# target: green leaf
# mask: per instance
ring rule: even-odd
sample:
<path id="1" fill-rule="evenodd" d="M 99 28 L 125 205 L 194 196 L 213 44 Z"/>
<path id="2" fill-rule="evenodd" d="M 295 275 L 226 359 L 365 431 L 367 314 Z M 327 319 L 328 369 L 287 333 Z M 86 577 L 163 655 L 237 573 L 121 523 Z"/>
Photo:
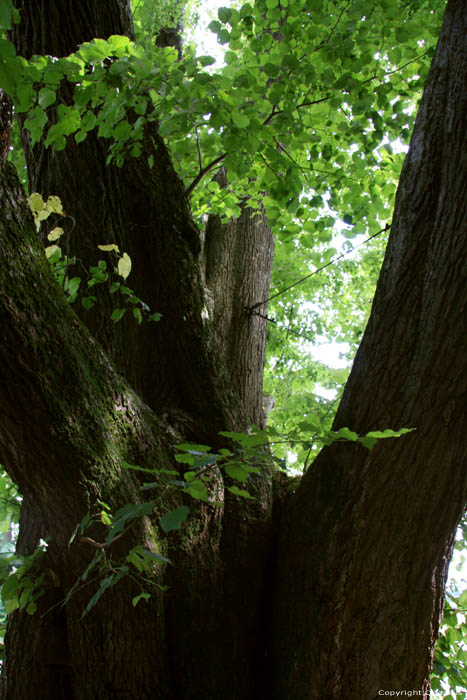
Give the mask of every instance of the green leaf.
<path id="1" fill-rule="evenodd" d="M 56 97 L 56 92 L 47 87 L 43 87 L 39 92 L 38 99 L 39 105 L 44 109 L 51 105 L 55 103 Z"/>
<path id="2" fill-rule="evenodd" d="M 82 618 L 96 605 L 100 598 L 107 589 L 114 585 L 115 574 L 114 574 L 100 581 L 99 589 L 91 598 L 82 614 Z"/>
<path id="3" fill-rule="evenodd" d="M 247 482 L 251 469 L 242 463 L 230 462 L 225 465 L 225 470 L 228 475 L 232 478 L 240 482 L 245 483 Z"/>
<path id="4" fill-rule="evenodd" d="M 154 475 L 157 471 L 158 470 L 147 468 L 145 468 L 138 465 L 134 465 L 130 464 L 123 460 L 121 460 L 120 464 L 123 469 L 125 469 L 137 471 L 147 473 Z"/>
<path id="5" fill-rule="evenodd" d="M 118 510 L 113 517 L 111 527 L 107 536 L 106 541 L 109 542 L 117 535 L 122 532 L 128 523 L 132 520 L 145 516 L 150 516 L 154 509 L 154 501 L 144 503 L 136 504 L 129 503 Z"/>
<path id="6" fill-rule="evenodd" d="M 88 296 L 86 297 L 82 297 L 81 300 L 82 305 L 84 309 L 89 310 L 94 306 L 98 299 L 94 296 Z"/>
<path id="7" fill-rule="evenodd" d="M 395 437 L 399 437 L 403 435 L 407 434 L 416 430 L 416 428 L 403 428 L 396 431 L 390 429 L 386 429 L 383 431 L 371 431 L 366 433 L 365 437 L 371 438 L 382 439 Z"/>
<path id="8" fill-rule="evenodd" d="M 209 452 L 211 449 L 211 447 L 206 445 L 194 443 L 181 443 L 176 445 L 177 449 L 187 452 L 202 453 Z"/>
<path id="9" fill-rule="evenodd" d="M 236 486 L 228 486 L 230 487 L 226 487 L 228 491 L 237 496 L 250 500 L 256 500 L 248 491 L 241 489 Z"/>
<path id="10" fill-rule="evenodd" d="M 128 37 L 121 35 L 111 35 L 107 41 L 109 47 L 116 56 L 122 56 L 128 53 L 128 49 L 130 48 L 131 44 L 130 40 Z"/>
<path id="11" fill-rule="evenodd" d="M 211 56 L 198 56 L 197 59 L 201 66 L 205 67 L 213 64 L 217 61 Z"/>
<path id="12" fill-rule="evenodd" d="M 182 490 L 196 500 L 200 500 L 205 502 L 209 502 L 208 492 L 206 486 L 201 479 L 194 478 L 188 482 L 190 483 Z M 187 477 L 187 474 L 184 475 Z"/>
<path id="13" fill-rule="evenodd" d="M 192 465 L 194 464 L 195 458 L 193 455 L 189 454 L 175 454 L 175 459 L 178 463 Z"/>
<path id="14" fill-rule="evenodd" d="M 218 17 L 221 23 L 228 23 L 230 18 L 232 14 L 232 10 L 230 8 L 224 7 L 220 7 L 218 10 Z"/>
<path id="15" fill-rule="evenodd" d="M 182 525 L 185 521 L 187 517 L 189 512 L 189 508 L 185 506 L 179 506 L 171 511 L 160 518 L 160 523 L 161 527 L 165 532 L 169 532 L 173 530 L 180 530 Z"/>
<path id="16" fill-rule="evenodd" d="M 67 291 L 70 296 L 74 295 L 78 290 L 79 287 L 81 283 L 81 278 L 77 277 L 74 277 L 69 280 L 67 288 Z"/>
<path id="17" fill-rule="evenodd" d="M 118 322 L 123 317 L 127 310 L 126 308 L 120 308 L 114 310 L 111 316 L 111 320 L 115 321 L 113 322 Z"/>
<path id="18" fill-rule="evenodd" d="M 350 441 L 354 442 L 358 440 L 358 434 L 350 430 L 346 426 L 333 433 L 332 434 L 335 439 L 341 439 Z"/>
<path id="19" fill-rule="evenodd" d="M 238 111 L 233 110 L 231 114 L 231 117 L 236 126 L 240 127 L 241 128 L 247 128 L 250 122 L 249 118 L 243 113 Z"/>
<path id="20" fill-rule="evenodd" d="M 122 120 L 120 123 L 115 126 L 112 132 L 112 137 L 118 141 L 124 142 L 128 140 L 132 132 L 132 127 L 130 123 L 126 120 Z"/>
<path id="21" fill-rule="evenodd" d="M 26 120 L 25 121 L 25 128 L 29 130 L 31 134 L 31 139 L 33 144 L 40 140 L 45 126 L 47 124 L 48 118 L 46 112 L 39 106 L 37 106 L 30 111 Z"/>
<path id="22" fill-rule="evenodd" d="M 0 5 L 0 26 L 2 29 L 9 30 L 11 29 L 12 17 L 12 13 L 15 12 L 14 16 L 17 22 L 18 11 L 13 9 L 11 0 L 4 0 Z"/>
<path id="23" fill-rule="evenodd" d="M 144 600 L 147 601 L 151 598 L 150 594 L 146 592 L 143 592 L 138 595 L 132 598 L 132 604 L 135 608 L 136 606 L 140 600 Z"/>

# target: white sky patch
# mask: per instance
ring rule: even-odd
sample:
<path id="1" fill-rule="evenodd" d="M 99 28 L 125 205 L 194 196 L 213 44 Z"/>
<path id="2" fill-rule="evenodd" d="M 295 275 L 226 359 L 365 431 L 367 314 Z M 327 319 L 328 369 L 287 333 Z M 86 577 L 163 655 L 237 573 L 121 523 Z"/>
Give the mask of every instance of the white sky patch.
<path id="1" fill-rule="evenodd" d="M 341 356 L 342 353 L 350 352 L 350 347 L 348 343 L 323 343 L 318 345 L 313 344 L 309 344 L 309 352 L 313 359 L 336 369 L 344 368 L 348 367 L 349 363 L 347 359 Z"/>
<path id="2" fill-rule="evenodd" d="M 195 41 L 197 48 L 197 55 L 209 55 L 216 59 L 216 63 L 217 67 L 223 64 L 224 54 L 227 48 L 227 44 L 223 45 L 219 44 L 216 35 L 207 28 L 210 22 L 217 19 L 217 12 L 220 7 L 230 6 L 229 0 L 209 0 L 209 2 L 203 2 L 199 8 L 199 21 L 195 29 L 190 36 Z"/>

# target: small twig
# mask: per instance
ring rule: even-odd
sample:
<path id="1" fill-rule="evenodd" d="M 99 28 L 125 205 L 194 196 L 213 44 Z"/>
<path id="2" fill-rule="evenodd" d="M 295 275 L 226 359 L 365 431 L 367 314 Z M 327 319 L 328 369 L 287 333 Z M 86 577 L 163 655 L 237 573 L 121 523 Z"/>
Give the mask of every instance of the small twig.
<path id="1" fill-rule="evenodd" d="M 185 193 L 186 196 L 189 197 L 195 188 L 204 176 L 213 168 L 227 157 L 228 153 L 223 153 L 223 154 L 214 159 L 213 161 L 203 168 L 201 168 L 198 174 L 194 179 L 190 185 L 186 188 Z"/>
<path id="2" fill-rule="evenodd" d="M 350 253 L 354 251 L 382 233 L 386 232 L 391 228 L 391 224 L 387 224 L 383 229 L 373 234 L 357 245 L 342 253 L 319 268 L 308 274 L 290 285 L 267 298 L 249 307 L 245 307 L 245 312 L 249 315 L 254 314 L 262 317 L 269 321 L 276 323 L 274 320 L 260 314 L 254 311 L 259 307 L 265 304 L 271 300 L 280 296 L 294 287 L 300 284 L 328 267 L 343 258 Z"/>
<path id="3" fill-rule="evenodd" d="M 80 539 L 81 542 L 85 542 L 89 544 L 93 547 L 97 549 L 103 550 L 108 548 L 114 543 L 125 535 L 131 528 L 135 524 L 132 522 L 118 535 L 113 538 L 110 542 L 97 542 L 91 538 L 83 535 Z"/>
<path id="4" fill-rule="evenodd" d="M 202 165 L 202 158 L 200 141 L 199 136 L 198 127 L 195 128 L 197 146 L 198 154 L 198 159 L 199 163 L 200 171 L 201 172 L 203 168 Z"/>

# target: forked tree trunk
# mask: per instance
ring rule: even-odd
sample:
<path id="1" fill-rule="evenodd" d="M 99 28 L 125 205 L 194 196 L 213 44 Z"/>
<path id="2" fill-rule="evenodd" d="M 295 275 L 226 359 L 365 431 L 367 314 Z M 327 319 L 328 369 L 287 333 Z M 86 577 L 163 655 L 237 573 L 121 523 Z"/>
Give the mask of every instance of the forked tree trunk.
<path id="1" fill-rule="evenodd" d="M 229 367 L 218 342 L 221 326 L 203 318 L 205 299 L 198 257 L 201 249 L 198 231 L 192 222 L 181 183 L 173 169 L 163 142 L 152 132 L 158 151 L 152 171 L 143 161 L 130 160 L 123 169 L 105 168 L 105 144 L 92 137 L 57 154 L 25 143 L 31 189 L 47 195 L 58 194 L 76 222 L 69 246 L 86 264 L 95 263 L 98 244 L 115 242 L 133 258 L 132 287 L 163 319 L 155 325 L 115 324 L 108 319 L 113 300 L 108 298 L 94 313 L 79 315 L 138 394 L 157 414 L 135 437 L 133 422 L 140 423 L 130 389 L 126 387 L 103 418 L 110 441 L 114 425 L 127 434 L 116 439 L 111 459 L 103 461 L 91 478 L 78 468 L 76 482 L 50 488 L 74 504 L 73 515 L 62 516 L 63 538 L 57 543 L 57 513 L 65 513 L 66 507 L 52 508 L 40 495 L 42 471 L 26 461 L 22 471 L 5 455 L 5 464 L 25 495 L 19 549 L 31 552 L 41 536 L 50 540 L 47 569 L 66 572 L 53 579 L 61 583 L 41 602 L 41 613 L 60 600 L 94 553 L 88 549 L 63 553 L 65 540 L 87 509 L 95 510 L 98 497 L 116 507 L 138 496 L 135 483 L 126 476 L 121 487 L 120 459 L 152 467 L 172 464 L 175 443 L 188 439 L 220 447 L 219 429 L 244 429 L 253 413 L 247 402 L 261 406 L 261 399 L 251 390 L 241 394 L 235 386 L 260 386 L 266 333 L 262 332 L 253 377 L 247 362 L 240 362 L 236 372 Z M 111 592 L 97 616 L 78 619 L 90 591 L 72 601 L 64 613 L 59 609 L 45 615 L 43 624 L 19 614 L 12 619 L 7 642 L 6 681 L 7 697 L 26 697 L 34 687 L 47 698 L 52 694 L 58 670 L 63 680 L 63 698 L 168 697 L 246 696 L 262 674 L 265 633 L 259 623 L 266 605 L 265 572 L 270 560 L 272 496 L 270 475 L 265 473 L 249 486 L 259 500 L 251 505 L 223 492 L 222 478 L 218 476 L 216 497 L 223 507 L 192 505 L 190 523 L 180 537 L 172 534 L 164 546 L 174 564 L 164 573 L 164 582 L 170 586 L 168 593 L 134 618 L 128 584 Z M 108 3 L 104 16 L 95 2 L 82 3 L 69 14 L 65 1 L 58 7 L 23 4 L 23 14 L 27 19 L 27 33 L 15 35 L 18 51 L 26 55 L 46 52 L 58 57 L 74 50 L 81 41 L 120 32 L 132 33 L 124 3 Z M 264 259 L 266 282 L 260 274 L 244 279 L 242 269 L 236 272 L 247 303 L 263 297 L 269 282 L 272 253 L 271 245 L 256 254 Z M 53 369 L 61 378 L 56 388 L 68 413 L 76 414 L 74 394 L 83 382 L 60 364 Z M 42 342 L 49 347 L 77 349 L 80 342 L 67 339 L 62 327 L 44 323 Z M 98 390 L 93 375 L 92 347 L 100 347 L 88 338 L 85 376 L 89 378 L 91 393 Z M 148 538 L 148 533 L 132 531 L 120 551 Z M 59 292 L 53 286 L 41 293 L 48 318 L 55 319 L 46 302 Z M 26 299 L 37 272 L 32 269 L 17 297 Z M 130 631 L 124 626 L 137 627 L 139 641 L 129 655 Z M 90 637 L 102 640 L 89 663 L 82 655 L 93 646 Z M 100 413 L 98 395 L 86 401 L 90 411 Z M 41 420 L 55 425 L 66 419 L 58 412 L 51 421 L 49 414 Z M 181 502 L 173 495 L 161 507 L 167 510 Z M 42 437 L 54 452 L 57 448 L 45 429 Z M 46 405 L 44 385 L 36 392 L 41 405 Z M 92 445 L 94 433 L 88 438 L 81 424 L 83 444 Z M 32 372 L 42 381 L 40 361 Z M 239 303 L 225 295 L 225 307 Z M 161 451 L 156 455 L 150 446 L 154 439 Z M 243 313 L 245 326 L 251 327 L 251 319 Z M 60 32 L 53 21 L 61 15 Z M 50 482 L 55 483 L 49 462 Z M 146 416 L 150 410 L 140 404 Z"/>
<path id="2" fill-rule="evenodd" d="M 444 27 L 401 181 L 391 239 L 372 315 L 335 423 L 363 432 L 373 428 L 417 427 L 410 436 L 376 446 L 371 454 L 353 445 L 337 445 L 322 452 L 287 505 L 280 524 L 281 548 L 273 568 L 276 524 L 271 478 L 267 473 L 249 486 L 258 499 L 251 505 L 226 494 L 219 474 L 215 493 L 222 506 L 195 505 L 183 531 L 165 536 L 157 527 L 158 517 L 183 501 L 164 481 L 147 496 L 157 501 L 155 516 L 130 530 L 108 553 L 116 558 L 140 541 L 170 556 L 174 564 L 158 571 L 155 578 L 171 587 L 133 609 L 130 598 L 138 591 L 127 580 L 107 592 L 87 617 L 80 616 L 93 590 L 78 593 L 65 608 L 57 606 L 94 554 L 87 542 L 68 543 L 76 523 L 102 499 L 115 508 L 140 497 L 137 477 L 121 470 L 121 460 L 147 467 L 173 468 L 173 444 L 186 437 L 219 447 L 218 429 L 244 427 L 255 411 L 233 366 L 227 366 L 235 343 L 219 344 L 220 329 L 232 312 L 205 322 L 198 239 L 181 186 L 161 140 L 154 170 L 135 160 L 121 170 L 104 168 L 105 146 L 91 138 L 60 153 L 30 152 L 30 172 L 38 173 L 35 189 L 62 196 L 66 209 L 78 220 L 74 236 L 81 256 L 88 261 L 98 243 L 116 242 L 134 258 L 134 289 L 165 317 L 151 328 L 111 325 L 104 311 L 84 317 L 92 333 L 80 322 L 53 282 L 21 190 L 11 167 L 2 161 L 0 176 L 0 321 L 4 340 L 0 346 L 0 459 L 24 493 L 19 548 L 31 552 L 40 537 L 50 539 L 44 566 L 48 584 L 37 615 L 13 614 L 6 639 L 4 698 L 75 700 L 251 700 L 261 695 L 283 700 L 318 698 L 377 698 L 379 690 L 426 689 L 431 650 L 437 629 L 452 536 L 466 496 L 464 396 L 466 392 L 464 321 L 466 299 L 464 183 L 467 175 L 465 143 L 467 48 L 467 11 L 460 0 L 449 3 Z M 63 3 L 23 3 L 28 33 L 27 51 L 62 55 L 86 38 L 131 30 L 125 2 L 98 2 Z M 265 297 L 253 288 L 241 292 L 251 304 Z M 267 264 L 261 260 L 261 286 L 267 285 Z M 235 359 L 239 367 L 250 367 L 247 356 Z M 218 289 L 214 264 L 211 280 L 211 290 Z M 90 534 L 99 542 L 104 535 L 98 528 Z"/>

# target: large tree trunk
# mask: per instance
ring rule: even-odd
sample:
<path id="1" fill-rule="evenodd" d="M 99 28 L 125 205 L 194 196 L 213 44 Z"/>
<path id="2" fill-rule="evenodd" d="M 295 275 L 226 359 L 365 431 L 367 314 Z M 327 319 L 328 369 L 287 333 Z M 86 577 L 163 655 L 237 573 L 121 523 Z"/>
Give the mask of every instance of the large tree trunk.
<path id="1" fill-rule="evenodd" d="M 7 296 L 11 307 L 34 294 L 42 305 L 41 358 L 35 352 L 21 363 L 22 371 L 37 379 L 36 408 L 28 390 L 24 397 L 37 425 L 47 424 L 33 436 L 54 453 L 54 461 L 37 455 L 22 454 L 20 466 L 11 450 L 22 439 L 5 428 L 0 441 L 10 446 L 4 457 L 5 465 L 24 494 L 19 549 L 25 553 L 32 551 L 40 537 L 50 539 L 46 568 L 59 573 L 60 585 L 41 602 L 41 613 L 61 598 L 95 553 L 85 546 L 69 551 L 66 544 L 76 522 L 101 499 L 115 507 L 135 499 L 137 485 L 127 475 L 121 485 L 120 460 L 147 466 L 173 466 L 173 444 L 188 438 L 219 447 L 219 430 L 245 428 L 254 412 L 247 403 L 253 392 L 242 394 L 232 388 L 232 378 L 243 387 L 244 362 L 237 373 L 229 367 L 218 343 L 220 328 L 202 317 L 205 300 L 199 259 L 199 234 L 191 219 L 182 184 L 174 171 L 162 140 L 153 132 L 158 151 L 152 171 L 144 161 L 130 160 L 123 169 L 105 167 L 106 145 L 92 137 L 57 154 L 39 145 L 31 149 L 24 134 L 31 189 L 47 195 L 58 194 L 76 221 L 72 246 L 85 263 L 95 262 L 98 243 L 115 242 L 133 258 L 131 283 L 138 295 L 164 316 L 158 324 L 113 324 L 109 318 L 112 300 L 105 301 L 95 314 L 79 314 L 106 351 L 105 356 L 60 298 L 61 312 L 47 306 L 60 296 L 46 268 L 29 268 L 23 285 Z M 271 479 L 266 470 L 248 489 L 259 499 L 251 505 L 223 492 L 222 476 L 217 476 L 216 497 L 223 507 L 190 505 L 192 512 L 186 531 L 162 544 L 174 564 L 163 575 L 169 591 L 134 616 L 128 584 L 111 591 L 97 615 L 79 620 L 89 592 L 72 599 L 65 611 L 45 616 L 43 625 L 23 615 L 14 616 L 9 630 L 6 654 L 6 691 L 9 698 L 30 697 L 32 687 L 37 697 L 51 697 L 59 668 L 64 698 L 247 697 L 262 672 L 265 640 L 262 619 L 267 602 L 263 589 L 270 556 L 272 498 Z M 109 2 L 103 15 L 92 0 L 74 6 L 72 17 L 65 1 L 58 7 L 22 4 L 28 32 L 15 35 L 18 51 L 26 55 L 46 52 L 58 57 L 72 51 L 83 40 L 131 30 L 124 2 Z M 78 426 L 85 454 L 76 454 L 75 477 L 70 476 L 73 454 L 66 455 L 67 436 L 63 438 L 63 451 L 47 430 L 61 434 L 57 426 L 73 421 L 75 415 L 84 415 Z M 107 388 L 100 386 L 94 375 L 94 366 L 110 369 L 109 356 L 132 387 L 110 374 Z M 251 278 L 241 281 L 249 302 L 264 295 L 264 281 Z M 116 548 L 124 553 L 134 543 L 151 540 L 146 531 L 132 532 Z M 36 265 L 40 244 L 28 229 L 21 237 L 33 247 Z M 23 204 L 15 213 L 19 226 L 32 223 Z M 63 347 L 78 360 L 62 357 L 49 368 L 50 360 Z M 262 361 L 247 380 L 261 387 Z M 83 383 L 89 384 L 89 396 L 80 396 L 83 407 L 79 412 L 76 395 Z M 70 465 L 64 486 L 61 466 L 56 476 L 53 463 Z M 173 494 L 161 507 L 161 513 L 179 503 Z M 11 338 L 10 348 L 21 357 L 21 340 Z M 270 271 L 272 246 L 261 252 Z M 138 641 L 129 654 L 132 628 L 138 630 Z M 40 292 L 31 286 L 39 273 L 44 286 Z M 21 322 L 25 332 L 33 326 L 26 313 Z M 58 378 L 55 387 L 47 385 L 49 370 Z M 73 362 L 85 363 L 78 377 L 73 372 Z M 106 425 L 97 431 L 90 417 Z M 102 435 L 104 446 L 95 445 L 96 435 Z M 28 411 L 23 411 L 22 424 L 28 425 Z M 13 234 L 4 221 L 5 238 Z M 265 331 L 259 356 L 264 357 Z M 92 477 L 79 465 L 83 459 Z M 84 654 L 95 646 L 88 662 Z M 57 17 L 70 18 L 56 26 Z M 4 195 L 13 187 L 5 181 Z M 9 251 L 7 239 L 1 253 Z M 17 185 L 14 194 L 21 201 Z"/>
<path id="2" fill-rule="evenodd" d="M 443 602 L 444 588 L 456 525 L 465 508 L 467 489 L 467 427 L 465 414 L 467 338 L 465 331 L 467 298 L 467 270 L 465 252 L 467 237 L 466 187 L 467 177 L 466 123 L 467 117 L 467 7 L 462 0 L 450 1 L 400 181 L 390 238 L 368 326 L 358 352 L 333 427 L 346 426 L 362 434 L 370 430 L 409 427 L 417 431 L 397 440 L 382 441 L 371 453 L 353 444 L 335 444 L 321 452 L 287 506 L 282 528 L 276 622 L 277 698 L 378 698 L 378 690 L 424 689 L 428 698 L 429 672 Z M 280 605 L 286 595 L 290 606 Z"/>
<path id="3" fill-rule="evenodd" d="M 157 518 L 184 500 L 163 481 L 147 496 L 157 501 L 155 516 L 132 528 L 108 553 L 117 558 L 141 541 L 171 558 L 173 564 L 159 568 L 154 580 L 170 585 L 133 609 L 130 597 L 138 592 L 127 579 L 107 592 L 87 617 L 80 616 L 94 589 L 83 589 L 64 607 L 53 607 L 80 575 L 94 553 L 87 541 L 68 542 L 77 522 L 102 499 L 114 508 L 139 498 L 137 477 L 121 470 L 121 459 L 146 467 L 173 468 L 173 444 L 185 438 L 220 446 L 219 429 L 238 429 L 261 417 L 260 387 L 265 333 L 238 311 L 265 298 L 273 246 L 261 219 L 252 241 L 250 223 L 207 231 L 205 280 L 214 299 L 205 299 L 198 238 L 181 185 L 160 138 L 154 170 L 130 160 L 123 169 L 105 168 L 105 146 L 92 137 L 59 153 L 30 148 L 27 154 L 33 189 L 59 195 L 77 222 L 74 237 L 81 259 L 94 261 L 96 244 L 115 241 L 134 261 L 133 287 L 164 319 L 152 326 L 116 325 L 108 321 L 109 302 L 80 321 L 52 279 L 18 181 L 4 160 L 0 172 L 0 321 L 4 339 L 0 347 L 0 445 L 2 461 L 24 494 L 19 549 L 31 553 L 40 537 L 50 539 L 44 566 L 49 582 L 37 615 L 12 614 L 6 641 L 4 697 L 12 700 L 57 698 L 65 700 L 212 700 L 251 700 L 261 694 L 284 700 L 312 698 L 377 698 L 379 689 L 426 689 L 431 650 L 436 635 L 453 532 L 465 502 L 467 478 L 464 466 L 465 429 L 461 404 L 465 390 L 463 316 L 466 299 L 464 254 L 466 223 L 462 192 L 467 173 L 464 128 L 466 111 L 467 11 L 459 0 L 449 3 L 444 28 L 401 182 L 391 239 L 371 319 L 335 423 L 363 432 L 373 428 L 417 427 L 416 433 L 368 452 L 353 445 L 337 445 L 321 452 L 295 496 L 286 501 L 278 565 L 274 568 L 276 523 L 271 477 L 266 472 L 249 486 L 258 500 L 251 505 L 226 493 L 220 473 L 213 484 L 220 507 L 190 504 L 191 516 L 182 532 L 162 535 Z M 61 3 L 23 3 L 27 34 L 18 29 L 16 44 L 22 53 L 66 54 L 84 39 L 132 30 L 126 1 L 94 2 Z M 243 250 L 265 240 L 246 265 Z M 249 359 L 248 334 L 256 340 L 254 363 Z M 219 303 L 219 293 L 226 280 L 232 292 Z M 99 542 L 104 535 L 97 526 L 90 536 Z M 203 319 L 205 306 L 213 312 L 210 320 Z M 236 348 L 236 332 L 244 339 Z"/>

